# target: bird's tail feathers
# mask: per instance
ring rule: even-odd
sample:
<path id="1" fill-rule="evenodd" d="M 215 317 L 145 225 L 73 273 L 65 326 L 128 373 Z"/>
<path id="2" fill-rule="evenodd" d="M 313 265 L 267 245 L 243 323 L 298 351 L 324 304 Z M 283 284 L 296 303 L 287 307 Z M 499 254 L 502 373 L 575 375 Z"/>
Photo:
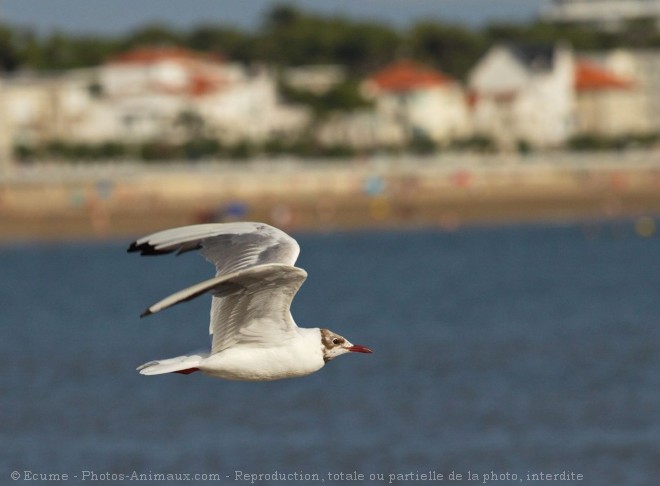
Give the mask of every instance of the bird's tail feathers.
<path id="1" fill-rule="evenodd" d="M 192 355 L 185 355 L 167 359 L 150 361 L 138 367 L 137 370 L 144 375 L 155 375 L 169 373 L 175 373 L 188 374 L 199 370 L 198 366 L 200 363 L 206 356 L 202 354 L 196 354 Z"/>

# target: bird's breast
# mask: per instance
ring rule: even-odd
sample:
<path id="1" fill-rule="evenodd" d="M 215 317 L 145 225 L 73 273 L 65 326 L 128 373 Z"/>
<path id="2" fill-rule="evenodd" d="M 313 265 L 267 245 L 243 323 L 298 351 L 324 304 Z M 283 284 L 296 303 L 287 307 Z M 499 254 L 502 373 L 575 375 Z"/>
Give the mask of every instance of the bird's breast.
<path id="1" fill-rule="evenodd" d="M 257 347 L 237 346 L 230 348 L 206 358 L 199 366 L 200 370 L 208 375 L 231 380 L 250 381 L 268 381 L 307 375 L 320 369 L 324 364 L 321 350 L 308 346 L 305 341 L 290 343 L 286 346 L 276 347 Z"/>

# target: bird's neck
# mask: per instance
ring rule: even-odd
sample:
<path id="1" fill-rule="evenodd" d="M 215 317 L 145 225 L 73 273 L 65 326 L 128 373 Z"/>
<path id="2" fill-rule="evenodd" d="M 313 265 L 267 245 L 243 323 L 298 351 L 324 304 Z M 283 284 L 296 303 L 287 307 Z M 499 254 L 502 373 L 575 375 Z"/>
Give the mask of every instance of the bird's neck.
<path id="1" fill-rule="evenodd" d="M 322 358 L 324 356 L 321 328 L 298 328 L 298 332 L 304 339 L 309 341 L 309 345 L 313 348 L 317 348 Z"/>

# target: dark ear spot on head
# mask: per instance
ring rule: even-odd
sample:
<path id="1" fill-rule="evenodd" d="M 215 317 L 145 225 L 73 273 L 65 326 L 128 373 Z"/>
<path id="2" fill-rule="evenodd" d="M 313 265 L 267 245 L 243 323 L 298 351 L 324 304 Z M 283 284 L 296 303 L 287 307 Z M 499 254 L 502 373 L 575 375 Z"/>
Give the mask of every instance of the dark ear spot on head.
<path id="1" fill-rule="evenodd" d="M 321 329 L 322 342 L 324 347 L 329 350 L 341 345 L 346 342 L 344 338 L 333 333 L 327 329 Z"/>
<path id="2" fill-rule="evenodd" d="M 321 333 L 322 343 L 324 348 L 329 350 L 333 347 L 332 340 L 332 335 L 328 329 L 320 329 Z"/>

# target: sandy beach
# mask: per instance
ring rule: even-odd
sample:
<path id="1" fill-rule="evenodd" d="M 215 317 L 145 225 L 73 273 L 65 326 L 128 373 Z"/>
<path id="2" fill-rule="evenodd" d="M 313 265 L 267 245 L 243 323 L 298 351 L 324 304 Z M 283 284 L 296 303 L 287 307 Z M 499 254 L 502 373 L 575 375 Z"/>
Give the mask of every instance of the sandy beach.
<path id="1" fill-rule="evenodd" d="M 4 171 L 0 176 L 0 241 L 99 239 L 129 237 L 172 226 L 230 220 L 260 220 L 292 230 L 310 230 L 435 227 L 451 230 L 464 225 L 547 221 L 598 220 L 645 217 L 651 219 L 660 214 L 660 156 L 654 152 L 579 155 L 563 154 L 524 156 L 438 156 L 426 158 L 374 158 L 362 160 L 304 162 L 288 160 L 229 163 L 213 162 L 148 166 L 123 163 L 116 164 L 67 166 L 44 164 Z"/>

